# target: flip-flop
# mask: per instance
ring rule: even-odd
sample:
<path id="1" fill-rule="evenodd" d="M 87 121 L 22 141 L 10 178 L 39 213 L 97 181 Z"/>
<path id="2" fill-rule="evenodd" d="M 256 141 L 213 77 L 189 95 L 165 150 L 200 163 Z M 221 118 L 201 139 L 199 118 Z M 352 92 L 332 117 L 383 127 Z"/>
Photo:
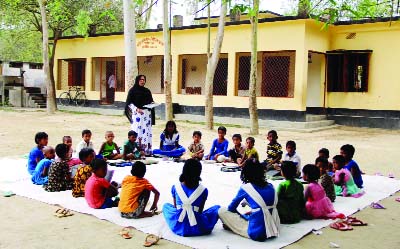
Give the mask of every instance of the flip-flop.
<path id="1" fill-rule="evenodd" d="M 393 173 L 389 173 L 388 176 L 390 178 L 395 178 L 394 174 Z"/>
<path id="2" fill-rule="evenodd" d="M 130 233 L 132 229 L 131 227 L 124 227 L 119 233 L 120 236 L 125 239 L 131 239 L 132 237 Z"/>
<path id="3" fill-rule="evenodd" d="M 157 244 L 160 239 L 161 238 L 153 234 L 150 234 L 146 236 L 145 241 L 143 245 L 143 246 L 147 247 L 151 247 L 153 245 Z"/>
<path id="4" fill-rule="evenodd" d="M 354 217 L 352 217 L 348 216 L 345 220 L 344 222 L 349 225 L 354 226 L 367 226 L 368 224 L 369 223 L 364 223 L 364 222 Z"/>
<path id="5" fill-rule="evenodd" d="M 158 215 L 162 213 L 162 210 L 151 210 L 152 214 L 154 215 Z"/>
<path id="6" fill-rule="evenodd" d="M 371 208 L 376 209 L 386 209 L 384 206 L 378 203 L 373 202 L 372 204 L 371 202 Z"/>
<path id="7" fill-rule="evenodd" d="M 63 208 L 60 208 L 55 211 L 54 216 L 59 217 L 57 218 L 61 218 L 68 217 L 74 215 L 71 211 L 71 210 Z"/>
<path id="8" fill-rule="evenodd" d="M 10 191 L 6 191 L 4 192 L 3 193 L 3 197 L 10 197 L 16 195 L 14 192 Z"/>
<path id="9" fill-rule="evenodd" d="M 400 197 L 399 197 L 395 199 L 395 201 L 400 202 Z"/>
<path id="10" fill-rule="evenodd" d="M 330 224 L 330 227 L 337 230 L 342 231 L 346 231 L 353 230 L 353 228 L 349 225 L 343 222 L 337 222 Z"/>

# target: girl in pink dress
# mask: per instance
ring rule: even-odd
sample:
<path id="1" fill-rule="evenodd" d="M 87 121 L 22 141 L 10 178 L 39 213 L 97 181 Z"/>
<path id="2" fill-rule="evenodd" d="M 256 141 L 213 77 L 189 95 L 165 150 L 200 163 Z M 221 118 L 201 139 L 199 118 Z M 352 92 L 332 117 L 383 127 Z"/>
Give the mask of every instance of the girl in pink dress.
<path id="1" fill-rule="evenodd" d="M 326 195 L 325 191 L 321 185 L 317 182 L 319 178 L 320 172 L 317 166 L 310 164 L 305 165 L 302 170 L 303 172 L 303 179 L 309 183 L 309 184 L 305 192 L 306 208 L 306 212 L 308 217 L 312 219 L 317 218 L 332 219 L 341 218 L 345 218 L 345 215 L 341 213 L 337 213 L 334 209 L 333 205 L 329 198 Z"/>

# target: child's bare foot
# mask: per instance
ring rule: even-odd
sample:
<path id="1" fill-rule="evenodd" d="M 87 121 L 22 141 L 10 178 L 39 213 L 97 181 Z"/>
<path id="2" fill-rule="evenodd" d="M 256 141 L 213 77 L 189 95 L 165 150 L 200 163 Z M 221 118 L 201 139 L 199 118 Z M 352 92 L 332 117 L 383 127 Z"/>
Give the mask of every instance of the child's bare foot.
<path id="1" fill-rule="evenodd" d="M 139 218 L 152 217 L 154 215 L 153 212 L 143 211 L 143 212 L 139 217 Z"/>

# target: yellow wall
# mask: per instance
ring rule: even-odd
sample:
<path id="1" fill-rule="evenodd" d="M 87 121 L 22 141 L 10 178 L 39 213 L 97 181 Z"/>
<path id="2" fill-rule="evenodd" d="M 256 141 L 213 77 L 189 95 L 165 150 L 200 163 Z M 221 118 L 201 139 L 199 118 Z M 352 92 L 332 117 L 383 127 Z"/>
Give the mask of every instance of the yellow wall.
<path id="1" fill-rule="evenodd" d="M 332 30 L 331 50 L 340 49 L 357 50 L 368 49 L 373 50 L 370 59 L 369 69 L 368 92 L 330 93 L 328 93 L 328 106 L 334 108 L 366 109 L 375 110 L 400 110 L 400 103 L 399 99 L 400 87 L 400 79 L 398 75 L 399 67 L 398 61 L 400 57 L 399 40 L 400 42 L 400 23 L 393 21 L 390 27 L 388 22 L 384 23 L 379 23 L 333 27 Z M 356 39 L 346 39 L 346 35 L 351 32 L 356 33 Z"/>

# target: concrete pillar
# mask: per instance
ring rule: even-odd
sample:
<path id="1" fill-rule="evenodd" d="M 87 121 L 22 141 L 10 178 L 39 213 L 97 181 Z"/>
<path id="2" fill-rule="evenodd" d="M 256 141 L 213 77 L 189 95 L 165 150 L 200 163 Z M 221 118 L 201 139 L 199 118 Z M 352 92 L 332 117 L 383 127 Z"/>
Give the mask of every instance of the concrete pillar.
<path id="1" fill-rule="evenodd" d="M 20 107 L 24 106 L 22 104 L 22 87 L 14 87 L 14 88 L 9 90 L 9 102 L 12 106 L 16 107 Z"/>
<path id="2" fill-rule="evenodd" d="M 237 72 L 236 53 L 234 52 L 232 52 L 228 54 L 228 75 L 227 92 L 227 96 L 235 96 L 237 87 L 236 84 L 236 70 Z"/>
<path id="3" fill-rule="evenodd" d="M 86 58 L 85 75 L 85 91 L 91 91 L 93 90 L 92 87 L 93 86 L 92 81 L 93 81 L 92 76 L 92 57 L 88 57 Z"/>

